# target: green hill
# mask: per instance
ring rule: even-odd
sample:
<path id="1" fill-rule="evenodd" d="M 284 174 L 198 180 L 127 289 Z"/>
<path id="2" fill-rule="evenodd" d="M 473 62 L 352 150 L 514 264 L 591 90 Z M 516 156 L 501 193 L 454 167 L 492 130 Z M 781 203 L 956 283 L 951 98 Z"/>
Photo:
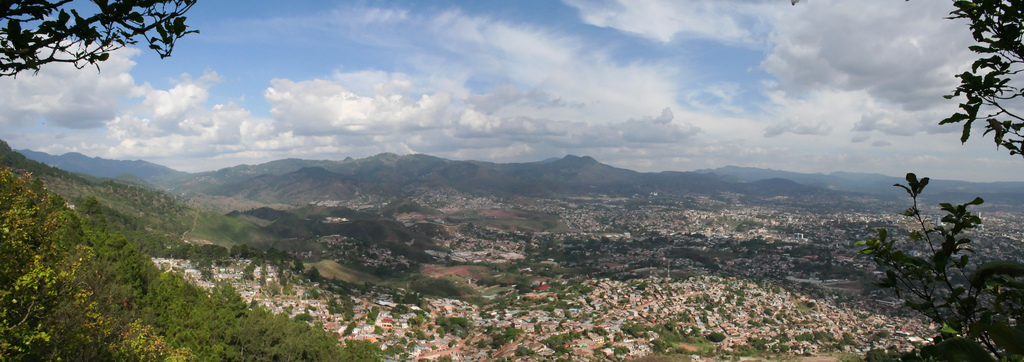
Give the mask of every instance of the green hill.
<path id="1" fill-rule="evenodd" d="M 185 228 L 180 220 L 153 212 L 186 213 L 193 211 L 175 202 L 166 195 L 142 188 L 114 183 L 91 184 L 66 172 L 13 156 L 6 144 L 0 141 L 0 201 L 0 303 L 0 360 L 76 360 L 83 361 L 218 360 L 355 360 L 355 355 L 376 354 L 369 344 L 353 344 L 345 349 L 338 346 L 336 335 L 258 308 L 250 308 L 231 286 L 217 286 L 210 292 L 190 284 L 177 274 L 161 273 L 137 245 L 136 236 L 151 235 L 150 226 L 161 228 Z M 193 212 L 192 226 L 207 221 L 214 230 L 207 235 L 239 232 L 211 221 L 225 217 Z M 64 191 L 85 198 L 73 211 L 63 197 L 50 191 L 46 180 L 55 180 Z M 273 250 L 265 254 L 265 260 L 286 257 Z M 100 198 L 119 202 L 108 206 L 101 205 Z M 198 249 L 225 250 L 209 244 Z M 151 212 L 135 215 L 132 210 Z"/>
<path id="2" fill-rule="evenodd" d="M 30 160 L 21 154 L 13 151 L 6 142 L 0 140 L 0 167 L 8 167 L 16 172 L 27 172 L 43 181 L 47 189 L 63 197 L 71 208 L 79 208 L 94 198 L 102 210 L 110 230 L 130 233 L 145 238 L 153 243 L 171 245 L 182 238 L 213 243 L 228 247 L 235 244 L 262 245 L 269 243 L 270 236 L 253 226 L 219 214 L 199 210 L 185 205 L 168 193 L 150 188 L 111 179 L 91 179 Z"/>

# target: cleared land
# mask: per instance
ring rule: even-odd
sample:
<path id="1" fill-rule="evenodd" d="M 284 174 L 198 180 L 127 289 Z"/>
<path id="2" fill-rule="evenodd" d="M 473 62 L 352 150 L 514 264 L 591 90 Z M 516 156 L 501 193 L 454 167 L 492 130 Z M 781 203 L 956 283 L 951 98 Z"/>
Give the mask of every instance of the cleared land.
<path id="1" fill-rule="evenodd" d="M 304 264 L 307 270 L 313 267 L 316 267 L 320 274 L 325 277 L 339 280 L 343 280 L 347 282 L 359 283 L 364 282 L 379 282 L 378 278 L 372 275 L 350 269 L 343 266 L 332 260 L 321 260 L 314 263 L 306 263 Z"/>
<path id="2" fill-rule="evenodd" d="M 448 275 L 455 275 L 463 277 L 469 277 L 477 279 L 481 278 L 490 274 L 490 269 L 482 266 L 464 265 L 449 267 L 443 267 L 435 265 L 423 265 L 423 274 L 436 278 Z"/>

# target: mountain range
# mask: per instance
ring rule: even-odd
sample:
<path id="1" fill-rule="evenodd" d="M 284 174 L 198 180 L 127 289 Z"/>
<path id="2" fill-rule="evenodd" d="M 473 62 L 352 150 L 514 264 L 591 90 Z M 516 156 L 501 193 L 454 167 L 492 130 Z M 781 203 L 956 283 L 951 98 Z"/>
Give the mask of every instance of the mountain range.
<path id="1" fill-rule="evenodd" d="M 31 160 L 39 162 L 71 172 L 82 173 L 101 178 L 116 178 L 124 174 L 129 174 L 147 181 L 152 181 L 189 175 L 187 173 L 149 162 L 140 160 L 129 161 L 105 159 L 97 157 L 91 157 L 75 152 L 56 156 L 45 153 L 28 150 L 14 150 Z"/>
<path id="2" fill-rule="evenodd" d="M 590 157 L 569 155 L 562 158 L 526 163 L 501 163 L 450 160 L 421 154 L 403 155 L 385 153 L 361 159 L 347 158 L 343 161 L 284 159 L 256 165 L 241 165 L 208 172 L 186 173 L 145 161 L 119 161 L 86 156 L 76 153 L 55 156 L 40 152 L 17 150 L 28 158 L 67 170 L 104 178 L 135 176 L 158 187 L 177 193 L 191 193 L 247 199 L 265 203 L 281 203 L 299 205 L 322 200 L 353 200 L 361 197 L 387 200 L 409 196 L 428 190 L 457 192 L 472 195 L 543 197 L 592 194 L 627 195 L 659 193 L 676 194 L 717 194 L 725 192 L 758 197 L 791 196 L 819 197 L 836 192 L 850 192 L 898 198 L 902 192 L 893 184 L 904 182 L 904 178 L 868 173 L 835 172 L 828 174 L 794 172 L 734 166 L 685 172 L 672 171 L 643 173 L 606 165 Z M 929 186 L 929 196 L 957 199 L 979 196 L 1011 202 L 1024 201 L 1024 182 L 1002 182 L 982 183 L 933 179 Z"/>

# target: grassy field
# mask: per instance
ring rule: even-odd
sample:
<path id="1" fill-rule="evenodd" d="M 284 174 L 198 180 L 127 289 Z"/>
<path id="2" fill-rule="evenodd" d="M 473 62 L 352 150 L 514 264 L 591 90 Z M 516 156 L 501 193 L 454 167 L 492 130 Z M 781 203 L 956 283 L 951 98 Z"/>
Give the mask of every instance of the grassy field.
<path id="1" fill-rule="evenodd" d="M 204 209 L 223 214 L 233 211 L 242 211 L 254 209 L 261 207 L 269 207 L 277 209 L 288 209 L 294 206 L 282 204 L 269 204 L 236 197 L 214 196 L 202 194 L 192 194 L 184 203 L 187 205 L 196 208 Z"/>
<path id="2" fill-rule="evenodd" d="M 376 283 L 380 280 L 375 276 L 350 269 L 341 265 L 334 261 L 328 260 L 321 260 L 314 263 L 305 263 L 307 270 L 312 267 L 316 267 L 320 274 L 325 277 L 354 283 L 371 282 Z"/>
<path id="3" fill-rule="evenodd" d="M 194 238 L 206 240 L 218 245 L 224 246 L 230 248 L 231 245 L 240 243 L 255 247 L 265 248 L 269 240 L 265 235 L 253 226 L 249 224 L 217 213 L 206 211 L 200 211 L 197 217 L 194 218 L 194 229 L 186 234 L 186 238 Z"/>

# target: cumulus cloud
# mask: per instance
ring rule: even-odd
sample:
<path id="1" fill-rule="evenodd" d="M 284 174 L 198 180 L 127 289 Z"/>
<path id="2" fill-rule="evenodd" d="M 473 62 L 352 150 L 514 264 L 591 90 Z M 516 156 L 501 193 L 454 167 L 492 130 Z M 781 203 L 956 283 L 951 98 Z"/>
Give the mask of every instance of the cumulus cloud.
<path id="1" fill-rule="evenodd" d="M 29 125 L 37 120 L 61 127 L 73 129 L 90 129 L 100 127 L 115 116 L 121 103 L 121 98 L 131 96 L 136 90 L 134 79 L 129 72 L 136 63 L 130 59 L 140 52 L 134 49 L 122 49 L 111 53 L 110 59 L 100 64 L 101 71 L 88 67 L 79 70 L 70 64 L 51 64 L 42 68 L 36 75 L 29 72 L 21 74 L 16 78 L 8 77 L 0 78 L 0 106 L 0 125 L 7 127 L 21 127 Z"/>
<path id="2" fill-rule="evenodd" d="M 184 123 L 188 122 L 188 116 L 205 105 L 209 96 L 209 88 L 221 80 L 217 73 L 208 71 L 196 80 L 187 74 L 182 75 L 181 79 L 173 88 L 166 90 L 154 89 L 151 85 L 145 84 L 142 91 L 144 98 L 140 105 L 135 107 L 135 112 L 151 115 L 154 124 L 162 131 L 177 132 L 189 128 Z"/>
<path id="3" fill-rule="evenodd" d="M 681 124 L 673 123 L 674 115 L 670 108 L 665 108 L 659 117 L 645 117 L 641 119 L 633 119 L 620 123 L 611 125 L 610 130 L 615 134 L 620 135 L 624 141 L 638 143 L 648 143 L 652 144 L 681 142 L 692 136 L 701 132 L 699 128 L 689 124 Z"/>
<path id="4" fill-rule="evenodd" d="M 249 111 L 233 103 L 223 105 L 219 104 L 207 109 L 197 109 L 187 114 L 183 114 L 181 120 L 176 123 L 174 132 L 165 131 L 165 125 L 152 119 L 129 113 L 119 116 L 107 124 L 109 141 L 115 143 L 108 152 L 111 157 L 158 157 L 172 154 L 181 156 L 202 157 L 214 156 L 221 153 L 241 151 L 250 146 L 248 138 L 257 127 L 253 123 L 252 115 Z"/>
<path id="5" fill-rule="evenodd" d="M 888 134 L 906 136 L 922 131 L 920 125 L 909 122 L 900 122 L 896 120 L 893 111 L 882 109 L 876 109 L 864 113 L 859 121 L 852 128 L 853 131 L 863 132 L 878 131 Z"/>
<path id="6" fill-rule="evenodd" d="M 897 4 L 888 2 L 823 0 L 797 6 L 803 10 L 783 13 L 771 35 L 772 49 L 760 66 L 779 79 L 778 87 L 795 96 L 817 89 L 829 89 L 867 92 L 875 99 L 893 104 L 907 110 L 921 110 L 945 101 L 940 97 L 952 90 L 958 81 L 952 76 L 965 69 L 973 57 L 966 47 L 972 43 L 967 26 L 959 21 L 943 20 L 952 8 L 948 2 L 911 1 Z"/>
<path id="7" fill-rule="evenodd" d="M 393 81 L 376 85 L 374 96 L 364 96 L 353 93 L 337 82 L 325 80 L 295 81 L 284 79 L 273 79 L 271 87 L 265 91 L 265 99 L 271 106 L 271 113 L 282 131 L 292 131 L 298 135 L 351 134 L 383 134 L 431 128 L 443 122 L 447 108 L 450 103 L 450 95 L 446 93 L 425 94 L 414 100 L 407 92 L 411 85 L 410 81 Z"/>

